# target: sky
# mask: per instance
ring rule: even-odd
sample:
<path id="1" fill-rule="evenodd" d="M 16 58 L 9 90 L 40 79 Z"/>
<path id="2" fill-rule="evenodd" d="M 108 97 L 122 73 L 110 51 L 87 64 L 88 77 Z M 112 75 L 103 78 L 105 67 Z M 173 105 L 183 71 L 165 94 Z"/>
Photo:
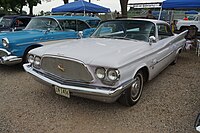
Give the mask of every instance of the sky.
<path id="1" fill-rule="evenodd" d="M 51 11 L 52 8 L 65 4 L 63 2 L 63 0 L 48 0 L 52 2 L 42 2 L 42 4 L 38 4 L 33 10 L 34 14 L 37 14 L 42 10 L 46 12 L 47 11 Z M 91 0 L 91 2 L 97 4 L 111 9 L 111 11 L 116 11 L 114 10 L 120 11 L 120 4 L 119 0 Z M 150 2 L 159 2 L 164 0 L 129 0 L 129 3 L 135 3 Z M 28 7 L 24 7 L 23 10 L 27 11 L 28 14 L 29 12 L 29 11 Z M 69 0 L 69 2 L 74 2 L 74 0 Z M 84 1 L 88 1 L 90 0 L 86 0 Z"/>

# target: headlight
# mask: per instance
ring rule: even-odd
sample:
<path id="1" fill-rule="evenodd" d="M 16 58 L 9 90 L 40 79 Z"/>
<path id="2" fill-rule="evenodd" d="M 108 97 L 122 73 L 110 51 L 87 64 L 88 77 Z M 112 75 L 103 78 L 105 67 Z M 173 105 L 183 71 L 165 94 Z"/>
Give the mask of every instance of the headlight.
<path id="1" fill-rule="evenodd" d="M 41 59 L 40 57 L 36 56 L 34 60 L 34 67 L 39 68 L 40 67 Z"/>
<path id="2" fill-rule="evenodd" d="M 32 64 L 34 61 L 34 56 L 33 55 L 29 55 L 28 58 L 28 62 Z"/>
<path id="3" fill-rule="evenodd" d="M 9 46 L 9 40 L 6 38 L 2 38 L 2 43 L 4 47 L 8 48 Z"/>
<path id="4" fill-rule="evenodd" d="M 119 71 L 114 69 L 109 69 L 107 72 L 108 79 L 112 81 L 115 81 L 119 79 L 120 75 Z"/>
<path id="5" fill-rule="evenodd" d="M 105 71 L 107 71 L 103 68 L 97 68 L 96 71 L 96 76 L 100 79 L 104 79 L 106 75 Z"/>

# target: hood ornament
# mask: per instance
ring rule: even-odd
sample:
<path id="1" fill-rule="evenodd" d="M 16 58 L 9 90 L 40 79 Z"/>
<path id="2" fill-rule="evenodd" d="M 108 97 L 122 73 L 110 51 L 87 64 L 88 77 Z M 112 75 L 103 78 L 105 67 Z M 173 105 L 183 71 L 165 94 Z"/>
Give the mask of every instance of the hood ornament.
<path id="1" fill-rule="evenodd" d="M 57 67 L 60 71 L 64 72 L 65 70 L 62 64 L 61 66 L 60 63 Z"/>

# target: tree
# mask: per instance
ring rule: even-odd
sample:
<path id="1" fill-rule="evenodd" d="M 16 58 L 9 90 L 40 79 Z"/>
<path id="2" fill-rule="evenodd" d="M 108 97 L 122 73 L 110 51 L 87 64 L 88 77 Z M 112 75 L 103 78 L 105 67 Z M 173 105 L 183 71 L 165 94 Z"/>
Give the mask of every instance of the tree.
<path id="1" fill-rule="evenodd" d="M 63 0 L 64 4 L 65 4 L 69 3 L 69 0 Z"/>
<path id="2" fill-rule="evenodd" d="M 127 17 L 127 10 L 128 0 L 120 0 L 121 9 L 122 15 L 122 17 Z"/>
<path id="3" fill-rule="evenodd" d="M 33 6 L 37 6 L 37 4 L 41 4 L 41 0 L 27 0 L 27 1 L 29 8 L 29 15 L 33 15 Z"/>
<path id="4" fill-rule="evenodd" d="M 26 6 L 26 4 L 25 0 L 13 0 L 15 1 L 11 0 L 1 0 L 0 4 L 0 8 L 1 6 L 5 12 L 9 12 L 7 11 L 11 10 L 15 13 L 20 14 L 21 13 L 22 15 L 22 9 L 25 4 Z"/>

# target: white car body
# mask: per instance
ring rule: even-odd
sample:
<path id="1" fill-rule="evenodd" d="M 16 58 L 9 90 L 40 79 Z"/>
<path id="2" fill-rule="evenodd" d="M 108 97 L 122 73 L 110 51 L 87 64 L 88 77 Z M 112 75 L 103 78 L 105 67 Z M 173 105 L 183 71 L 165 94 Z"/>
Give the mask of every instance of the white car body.
<path id="1" fill-rule="evenodd" d="M 194 20 L 178 20 L 177 25 L 176 23 L 177 30 L 184 31 L 182 30 L 186 29 L 191 26 L 196 26 L 198 28 L 198 32 L 200 32 L 200 14 L 198 14 L 195 18 Z"/>
<path id="2" fill-rule="evenodd" d="M 117 100 L 130 86 L 134 86 L 138 87 L 135 77 L 139 71 L 143 71 L 143 75 L 146 79 L 144 80 L 150 80 L 160 73 L 164 69 L 171 63 L 176 60 L 177 56 L 183 48 L 185 44 L 185 40 L 184 38 L 186 31 L 178 35 L 171 34 L 169 37 L 165 37 L 164 39 L 159 39 L 161 38 L 158 32 L 158 27 L 169 26 L 168 24 L 162 21 L 155 20 L 141 19 L 130 19 L 126 20 L 115 20 L 124 22 L 122 21 L 146 22 L 150 23 L 155 26 L 155 36 L 150 37 L 150 42 L 133 39 L 127 40 L 125 39 L 102 38 L 90 38 L 74 40 L 69 40 L 66 42 L 62 42 L 52 45 L 47 46 L 40 48 L 35 49 L 29 52 L 34 58 L 38 57 L 41 58 L 41 66 L 38 68 L 34 67 L 34 62 L 30 63 L 24 65 L 24 69 L 29 73 L 41 81 L 60 88 L 67 89 L 70 95 L 78 96 L 96 100 L 106 102 L 113 102 Z M 97 68 L 102 68 L 106 70 L 105 75 L 109 76 L 108 72 L 112 69 L 117 71 L 119 75 L 120 75 L 116 81 L 110 81 L 108 77 L 102 80 L 98 78 L 96 74 Z M 81 75 L 81 70 L 75 68 L 79 67 L 75 64 L 80 64 L 86 68 L 88 76 Z M 69 73 L 76 77 L 80 73 L 80 79 L 76 80 L 64 77 Z M 69 62 L 76 65 L 67 65 L 66 62 Z M 81 79 L 81 77 L 87 78 L 88 80 Z M 113 21 L 108 21 L 109 25 Z M 46 69 L 51 69 L 51 72 Z M 95 34 L 99 31 L 97 30 Z M 51 60 L 46 61 L 51 58 Z"/>

